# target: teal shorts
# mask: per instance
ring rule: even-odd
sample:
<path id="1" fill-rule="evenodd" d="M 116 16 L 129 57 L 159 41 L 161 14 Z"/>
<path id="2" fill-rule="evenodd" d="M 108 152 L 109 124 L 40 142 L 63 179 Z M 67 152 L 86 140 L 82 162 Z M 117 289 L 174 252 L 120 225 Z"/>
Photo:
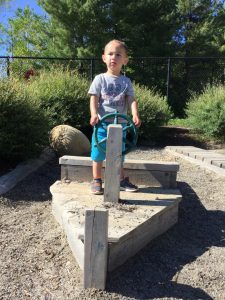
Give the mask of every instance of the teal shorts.
<path id="1" fill-rule="evenodd" d="M 106 156 L 106 153 L 99 149 L 96 145 L 95 140 L 94 133 L 94 131 L 92 135 L 91 152 L 91 159 L 94 161 L 99 162 L 105 160 Z M 101 127 L 99 127 L 98 130 L 98 141 L 100 141 L 105 138 L 107 137 L 107 130 L 106 130 Z M 103 149 L 106 149 L 106 141 L 100 144 Z M 125 144 L 123 141 L 122 146 L 122 151 L 126 150 L 125 149 Z M 126 131 L 124 131 L 123 134 L 123 139 L 127 138 L 126 137 Z M 104 127 L 109 125 L 112 123 L 103 123 Z M 122 155 L 122 161 L 124 161 L 124 155 Z M 120 124 L 124 127 L 127 125 L 125 124 Z"/>

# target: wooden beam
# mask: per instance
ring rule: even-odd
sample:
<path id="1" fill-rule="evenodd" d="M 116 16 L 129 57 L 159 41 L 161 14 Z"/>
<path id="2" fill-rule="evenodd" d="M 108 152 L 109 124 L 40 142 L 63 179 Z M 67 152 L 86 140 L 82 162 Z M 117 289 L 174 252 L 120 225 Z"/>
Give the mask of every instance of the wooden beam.
<path id="1" fill-rule="evenodd" d="M 78 236 L 79 234 L 79 228 L 74 227 L 74 223 L 71 227 L 69 215 L 70 216 L 72 216 L 74 214 L 65 210 L 62 214 L 62 227 L 64 228 L 67 238 L 69 245 L 72 251 L 81 270 L 84 270 L 84 244 L 81 239 L 80 240 Z"/>
<path id="2" fill-rule="evenodd" d="M 129 169 L 139 170 L 158 171 L 176 172 L 179 171 L 179 165 L 177 162 L 173 161 L 162 161 L 142 160 L 138 160 L 125 158 L 124 163 L 123 161 L 124 168 Z M 92 161 L 90 157 L 74 156 L 62 156 L 59 160 L 59 164 L 65 166 L 71 166 L 78 167 L 76 166 L 88 167 L 92 167 Z M 105 160 L 103 163 L 103 169 L 105 166 Z"/>
<path id="3" fill-rule="evenodd" d="M 141 224 L 132 231 L 125 236 L 127 237 L 122 237 L 118 243 L 110 243 L 108 251 L 108 272 L 112 271 L 121 265 L 152 241 L 155 238 L 159 236 L 170 228 L 177 223 L 178 219 L 178 203 L 173 202 L 175 203 L 172 205 L 150 218 L 145 222 Z"/>
<path id="4" fill-rule="evenodd" d="M 87 209 L 85 212 L 85 226 L 84 249 L 84 288 L 88 288 L 105 289 L 107 270 L 108 248 L 108 212 L 106 209 L 102 209 Z"/>
<path id="5" fill-rule="evenodd" d="M 123 163 L 123 167 L 126 174 L 130 179 L 138 185 L 155 186 L 160 186 L 164 188 L 176 188 L 176 181 L 177 173 L 179 170 L 179 164 L 176 162 L 154 161 L 125 159 Z M 90 182 L 92 179 L 92 163 L 91 158 L 87 157 L 73 156 L 64 156 L 60 158 L 61 170 L 61 180 L 67 180 L 81 182 Z M 103 177 L 105 172 L 105 160 L 103 163 Z"/>
<path id="6" fill-rule="evenodd" d="M 122 162 L 122 126 L 118 124 L 112 124 L 108 126 L 107 142 L 106 151 L 106 160 L 105 173 L 104 196 L 104 202 L 118 202 L 120 191 L 120 177 Z"/>

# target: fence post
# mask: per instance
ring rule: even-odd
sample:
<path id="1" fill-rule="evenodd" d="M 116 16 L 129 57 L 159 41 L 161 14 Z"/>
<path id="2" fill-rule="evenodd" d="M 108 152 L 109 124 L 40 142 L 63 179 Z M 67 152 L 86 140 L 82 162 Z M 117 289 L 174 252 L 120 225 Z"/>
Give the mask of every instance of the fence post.
<path id="1" fill-rule="evenodd" d="M 167 99 L 167 103 L 169 103 L 169 92 L 170 78 L 171 61 L 170 57 L 169 56 L 167 63 L 167 81 L 166 85 L 167 85 L 166 95 Z"/>
<path id="2" fill-rule="evenodd" d="M 10 75 L 10 61 L 9 57 L 6 58 L 7 64 L 7 77 L 11 76 Z"/>
<path id="3" fill-rule="evenodd" d="M 90 65 L 91 69 L 91 81 L 93 81 L 94 77 L 94 59 L 91 59 L 91 67 Z"/>

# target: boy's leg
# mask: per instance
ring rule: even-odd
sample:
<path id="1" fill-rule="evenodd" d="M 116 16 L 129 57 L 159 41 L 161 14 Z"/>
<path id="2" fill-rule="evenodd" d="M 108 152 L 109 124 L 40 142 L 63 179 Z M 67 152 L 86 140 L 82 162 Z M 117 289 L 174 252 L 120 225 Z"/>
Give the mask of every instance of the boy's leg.
<path id="1" fill-rule="evenodd" d="M 92 147 L 91 151 L 92 167 L 93 180 L 91 184 L 91 193 L 99 195 L 99 194 L 103 194 L 102 181 L 102 167 L 103 161 L 105 158 L 105 153 L 99 150 L 96 145 L 95 142 L 94 133 L 92 136 Z M 105 131 L 100 128 L 98 135 L 99 140 L 102 140 L 106 135 Z"/>
<path id="2" fill-rule="evenodd" d="M 91 150 L 91 158 L 94 164 L 95 163 L 101 162 L 105 160 L 105 153 L 103 151 L 99 150 L 96 144 L 94 133 L 94 131 L 92 135 Z M 102 128 L 100 127 L 98 131 L 98 140 L 100 141 L 106 137 L 107 136 L 107 132 Z M 100 145 L 105 149 L 106 147 L 106 142 L 105 142 Z"/>
<path id="3" fill-rule="evenodd" d="M 123 167 L 123 165 L 121 169 L 120 186 L 120 190 L 122 191 L 133 192 L 137 192 L 138 190 L 138 186 L 137 186 L 133 184 L 129 181 L 129 177 L 125 177 L 125 173 Z"/>
<path id="4" fill-rule="evenodd" d="M 129 179 L 129 177 L 125 177 L 125 173 L 123 167 L 123 165 L 121 169 L 120 182 L 120 190 L 123 191 L 134 192 L 138 191 L 138 187 L 130 182 Z M 125 141 L 126 137 L 126 132 L 123 132 L 123 138 Z M 123 141 L 122 150 L 123 151 L 125 151 L 125 144 Z M 124 153 L 122 156 L 122 163 L 123 163 L 125 158 Z M 125 124 L 121 125 L 123 126 L 123 127 L 127 125 Z"/>
<path id="5" fill-rule="evenodd" d="M 123 180 L 125 176 L 124 170 L 122 166 L 121 171 L 120 180 Z"/>
<path id="6" fill-rule="evenodd" d="M 91 184 L 91 193 L 94 194 L 98 195 L 103 194 L 102 181 L 101 177 L 102 167 L 102 161 L 97 161 L 99 162 L 93 161 L 92 171 L 93 173 L 93 180 Z"/>
<path id="7" fill-rule="evenodd" d="M 93 175 L 93 179 L 98 179 L 100 178 L 101 180 L 102 176 L 102 163 L 104 162 L 100 161 L 93 161 L 92 170 Z"/>
<path id="8" fill-rule="evenodd" d="M 92 171 L 93 173 L 93 179 L 91 187 L 91 192 L 94 194 L 101 194 L 103 193 L 102 184 L 102 165 L 103 161 L 105 158 L 105 153 L 99 150 L 96 145 L 95 142 L 94 135 L 92 135 L 92 143 L 91 156 L 93 163 Z M 134 192 L 138 191 L 138 187 L 135 185 L 129 182 L 129 178 L 125 177 L 123 168 L 121 168 L 121 180 L 120 189 L 124 191 Z M 106 131 L 100 128 L 98 135 L 99 140 L 101 140 L 106 137 L 107 133 Z M 123 142 L 122 151 L 126 150 L 125 149 L 125 145 Z M 123 132 L 123 138 L 127 137 L 126 136 L 126 132 Z M 101 145 L 105 148 L 106 148 L 106 142 Z M 122 161 L 124 161 L 124 155 L 122 155 Z"/>

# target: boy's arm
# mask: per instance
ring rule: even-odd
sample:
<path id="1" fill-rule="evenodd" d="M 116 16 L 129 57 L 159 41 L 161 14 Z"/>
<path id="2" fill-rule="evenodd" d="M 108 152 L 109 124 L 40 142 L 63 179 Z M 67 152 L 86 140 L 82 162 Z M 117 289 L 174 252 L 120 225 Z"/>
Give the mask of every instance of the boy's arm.
<path id="1" fill-rule="evenodd" d="M 91 95 L 90 100 L 90 110 L 91 116 L 90 121 L 90 125 L 94 126 L 95 125 L 98 123 L 99 119 L 97 111 L 97 109 L 99 97 L 95 95 Z"/>
<path id="2" fill-rule="evenodd" d="M 136 100 L 134 99 L 131 103 L 130 107 L 133 118 L 133 121 L 136 127 L 140 127 L 141 123 L 141 121 L 139 117 L 138 108 L 138 104 Z"/>

